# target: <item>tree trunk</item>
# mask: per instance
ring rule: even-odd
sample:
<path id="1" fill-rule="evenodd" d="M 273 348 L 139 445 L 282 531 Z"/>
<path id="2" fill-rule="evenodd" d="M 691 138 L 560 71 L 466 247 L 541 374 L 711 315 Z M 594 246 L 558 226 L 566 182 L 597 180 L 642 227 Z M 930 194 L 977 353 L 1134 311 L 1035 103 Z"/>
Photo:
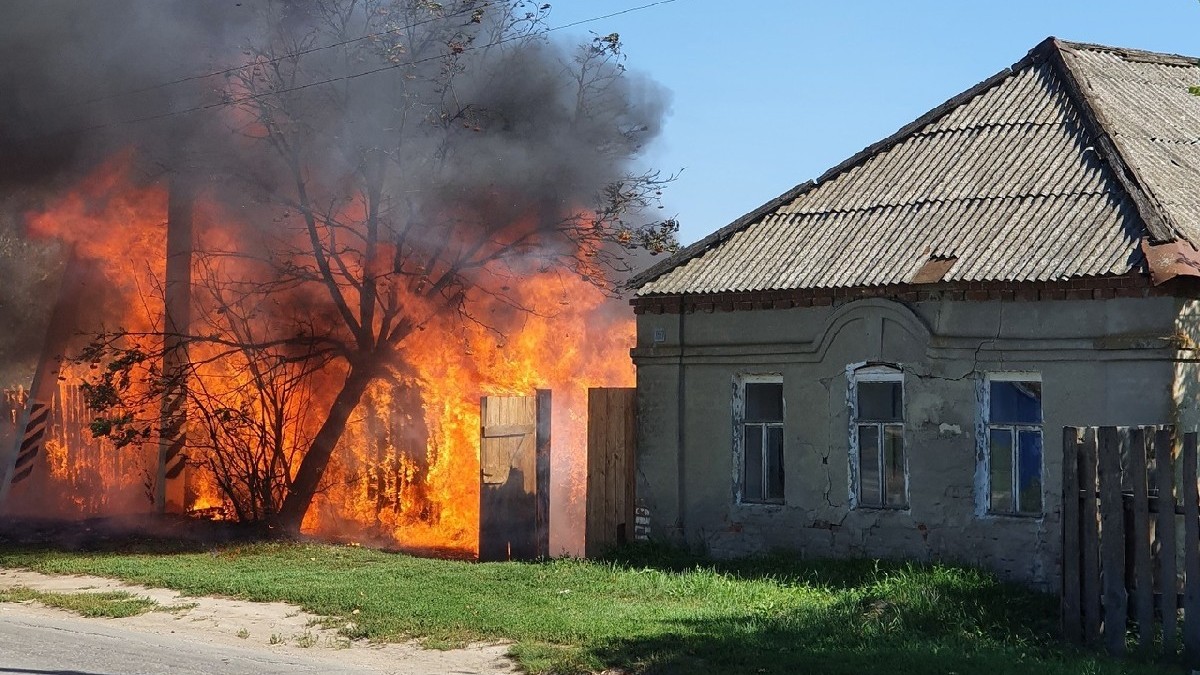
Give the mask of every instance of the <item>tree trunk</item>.
<path id="1" fill-rule="evenodd" d="M 335 400 L 325 421 L 314 438 L 302 461 L 277 517 L 277 525 L 289 533 L 298 533 L 303 519 L 311 504 L 334 450 L 346 427 L 347 422 L 373 378 L 369 368 L 352 367 L 350 372 Z"/>

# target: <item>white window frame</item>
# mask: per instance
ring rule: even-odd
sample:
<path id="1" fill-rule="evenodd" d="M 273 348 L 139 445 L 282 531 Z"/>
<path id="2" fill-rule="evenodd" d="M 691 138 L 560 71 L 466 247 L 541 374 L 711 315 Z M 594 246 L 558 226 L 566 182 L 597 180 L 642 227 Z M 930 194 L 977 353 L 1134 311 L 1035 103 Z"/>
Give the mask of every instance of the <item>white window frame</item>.
<path id="1" fill-rule="evenodd" d="M 769 478 L 769 459 L 766 447 L 768 428 L 780 428 L 784 441 L 784 447 L 781 452 L 779 470 L 784 481 L 784 498 L 745 499 L 743 478 L 746 453 L 745 440 L 745 390 L 747 384 L 776 384 L 783 385 L 784 379 L 782 373 L 766 373 L 764 374 L 742 374 L 735 377 L 733 385 L 734 390 L 733 421 L 734 468 L 733 479 L 735 502 L 740 505 L 767 506 L 780 506 L 786 503 L 786 482 L 785 478 L 786 452 L 786 436 L 784 432 L 786 415 L 786 394 L 781 391 L 781 409 L 783 417 L 779 422 L 754 423 L 763 426 L 763 447 L 758 450 L 762 453 L 763 487 L 764 493 L 768 492 Z"/>
<path id="2" fill-rule="evenodd" d="M 1041 373 L 1030 371 L 1001 371 L 984 373 L 978 380 L 977 397 L 978 401 L 977 436 L 976 510 L 979 517 L 1042 518 L 1045 514 L 1046 497 L 1045 488 L 1045 426 L 1044 385 L 1040 402 L 1043 422 L 1038 424 L 991 423 L 991 386 L 993 382 L 1044 382 Z M 1020 504 L 1019 469 L 1019 431 L 1037 431 L 1042 437 L 1042 453 L 1039 473 L 1041 480 L 1040 510 L 1035 513 L 1021 512 L 1014 506 Z M 994 509 L 992 504 L 991 473 L 991 432 L 994 428 L 1008 430 L 1012 433 L 1012 456 L 1010 460 L 1013 474 L 1011 478 L 1013 505 L 1003 510 Z"/>
<path id="3" fill-rule="evenodd" d="M 906 511 L 910 509 L 909 458 L 906 411 L 908 400 L 903 369 L 900 364 L 870 364 L 860 363 L 847 366 L 849 421 L 848 429 L 849 451 L 849 503 L 851 509 L 861 508 L 884 511 Z M 875 424 L 879 425 L 878 444 L 883 442 L 883 427 L 896 425 L 901 427 L 901 437 L 904 443 L 904 506 L 888 506 L 886 496 L 881 506 L 861 504 L 861 489 L 858 460 L 860 456 L 858 406 L 858 386 L 859 382 L 896 382 L 900 383 L 903 406 L 900 422 L 883 423 L 867 421 L 860 424 Z M 879 464 L 878 468 L 882 491 L 886 491 L 886 480 L 882 448 L 878 446 L 876 452 Z"/>

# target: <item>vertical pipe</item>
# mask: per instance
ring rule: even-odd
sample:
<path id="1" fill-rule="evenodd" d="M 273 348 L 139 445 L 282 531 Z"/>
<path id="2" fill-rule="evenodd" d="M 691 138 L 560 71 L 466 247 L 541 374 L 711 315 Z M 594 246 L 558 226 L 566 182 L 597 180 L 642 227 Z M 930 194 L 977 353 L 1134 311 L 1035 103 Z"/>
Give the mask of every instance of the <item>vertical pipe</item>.
<path id="1" fill-rule="evenodd" d="M 161 410 L 158 460 L 155 499 L 156 509 L 161 513 L 183 513 L 186 506 L 186 433 L 184 428 L 186 421 L 187 378 L 189 363 L 186 336 L 190 327 L 191 270 L 193 239 L 192 223 L 194 194 L 187 178 L 173 173 L 169 187 L 167 223 L 164 338 L 163 371 L 165 382 Z"/>
<path id="2" fill-rule="evenodd" d="M 677 416 L 677 518 L 676 525 L 681 541 L 686 544 L 687 538 L 685 526 L 685 511 L 687 507 L 686 498 L 685 444 L 686 383 L 684 357 L 685 341 L 685 312 L 684 297 L 680 295 L 679 302 L 678 337 L 679 347 L 678 365 Z"/>

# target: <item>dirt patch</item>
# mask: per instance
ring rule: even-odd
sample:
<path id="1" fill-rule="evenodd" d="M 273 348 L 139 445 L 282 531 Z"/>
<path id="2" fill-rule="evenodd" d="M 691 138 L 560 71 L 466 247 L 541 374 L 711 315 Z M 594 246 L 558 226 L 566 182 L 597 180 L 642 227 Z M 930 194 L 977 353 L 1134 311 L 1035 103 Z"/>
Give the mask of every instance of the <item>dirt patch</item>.
<path id="1" fill-rule="evenodd" d="M 329 659 L 329 664 L 392 672 L 403 663 L 405 673 L 434 673 L 497 674 L 518 672 L 506 655 L 507 645 L 483 644 L 450 650 L 425 649 L 415 643 L 377 645 L 362 641 L 352 641 L 338 634 L 336 628 L 321 628 L 321 618 L 284 603 L 261 603 L 213 597 L 187 597 L 171 590 L 149 588 L 98 577 L 84 576 L 54 576 L 23 570 L 0 569 L 0 589 L 21 586 L 43 591 L 63 593 L 123 591 L 155 600 L 159 606 L 155 611 L 132 617 L 116 619 L 90 619 L 128 630 L 151 634 L 170 634 L 204 643 L 219 643 L 244 647 L 251 644 L 274 653 L 303 654 L 309 658 Z M 37 611 L 60 616 L 63 611 L 39 607 Z"/>

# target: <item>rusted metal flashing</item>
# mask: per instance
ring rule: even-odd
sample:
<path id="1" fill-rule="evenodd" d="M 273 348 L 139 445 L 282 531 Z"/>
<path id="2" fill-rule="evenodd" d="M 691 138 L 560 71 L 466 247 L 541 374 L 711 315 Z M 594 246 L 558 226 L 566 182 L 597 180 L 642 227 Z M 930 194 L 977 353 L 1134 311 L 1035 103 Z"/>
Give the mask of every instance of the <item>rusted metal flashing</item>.
<path id="1" fill-rule="evenodd" d="M 957 257 L 931 257 L 913 276 L 910 280 L 911 284 L 927 284 L 940 282 L 951 269 L 957 261 Z"/>
<path id="2" fill-rule="evenodd" d="M 1200 277 L 1200 251 L 1185 241 L 1174 241 L 1154 244 L 1144 240 L 1140 243 L 1140 249 L 1145 257 L 1152 283 L 1157 286 L 1177 277 Z"/>

